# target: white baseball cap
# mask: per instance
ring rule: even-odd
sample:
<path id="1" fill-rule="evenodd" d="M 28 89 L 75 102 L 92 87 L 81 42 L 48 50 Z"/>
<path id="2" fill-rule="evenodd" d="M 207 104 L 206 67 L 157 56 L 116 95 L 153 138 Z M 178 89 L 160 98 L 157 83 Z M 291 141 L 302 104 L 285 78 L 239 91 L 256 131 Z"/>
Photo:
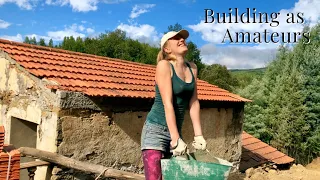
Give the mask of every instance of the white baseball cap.
<path id="1" fill-rule="evenodd" d="M 175 31 L 171 31 L 163 35 L 163 37 L 161 39 L 161 48 L 162 50 L 163 46 L 167 40 L 177 35 L 178 34 L 179 34 L 185 39 L 187 39 L 189 36 L 189 32 L 187 30 L 183 29 L 177 32 Z"/>

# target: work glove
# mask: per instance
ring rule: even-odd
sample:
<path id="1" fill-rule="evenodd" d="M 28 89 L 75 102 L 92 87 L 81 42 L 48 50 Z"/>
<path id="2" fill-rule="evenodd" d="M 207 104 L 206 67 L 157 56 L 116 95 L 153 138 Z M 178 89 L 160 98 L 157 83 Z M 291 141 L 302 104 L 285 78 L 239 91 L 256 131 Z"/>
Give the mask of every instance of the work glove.
<path id="1" fill-rule="evenodd" d="M 184 155 L 187 151 L 187 144 L 180 138 L 179 138 L 176 143 L 177 144 L 171 144 L 171 151 L 173 154 L 173 156 L 177 156 Z"/>
<path id="2" fill-rule="evenodd" d="M 202 137 L 204 136 L 195 136 L 192 145 L 196 150 L 206 150 L 206 146 L 207 144 L 204 138 Z"/>

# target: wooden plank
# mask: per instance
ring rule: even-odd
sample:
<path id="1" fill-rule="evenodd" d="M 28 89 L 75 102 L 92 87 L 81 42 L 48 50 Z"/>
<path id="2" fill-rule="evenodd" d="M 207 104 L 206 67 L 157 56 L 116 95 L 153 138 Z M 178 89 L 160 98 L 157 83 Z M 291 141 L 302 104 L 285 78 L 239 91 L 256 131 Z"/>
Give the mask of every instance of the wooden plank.
<path id="1" fill-rule="evenodd" d="M 37 161 L 39 160 L 35 161 L 28 162 L 22 163 L 20 163 L 20 169 L 28 169 L 26 168 L 41 166 L 50 165 L 50 163 L 45 161 L 39 161 L 41 160 Z"/>
<path id="2" fill-rule="evenodd" d="M 41 160 L 61 165 L 65 167 L 87 172 L 98 174 L 104 177 L 108 177 L 120 179 L 132 179 L 143 180 L 145 179 L 144 175 L 137 174 L 129 172 L 118 170 L 110 167 L 106 167 L 101 165 L 97 165 L 92 163 L 87 162 L 83 162 L 54 153 L 28 147 L 21 147 L 18 149 L 20 153 L 25 155 L 34 157 Z"/>

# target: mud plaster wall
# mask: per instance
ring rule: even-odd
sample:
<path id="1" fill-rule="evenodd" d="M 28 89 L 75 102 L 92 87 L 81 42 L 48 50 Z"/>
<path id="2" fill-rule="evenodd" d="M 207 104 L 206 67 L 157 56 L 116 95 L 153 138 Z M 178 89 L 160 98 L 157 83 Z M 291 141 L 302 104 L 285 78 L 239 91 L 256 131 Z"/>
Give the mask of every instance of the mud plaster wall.
<path id="1" fill-rule="evenodd" d="M 62 112 L 63 116 L 59 120 L 59 128 L 61 128 L 59 135 L 59 142 L 61 142 L 58 147 L 58 153 L 68 157 L 82 161 L 86 161 L 102 165 L 109 167 L 112 166 L 119 169 L 122 167 L 139 166 L 140 160 L 139 144 L 133 141 L 128 134 L 124 131 L 104 113 L 96 112 L 89 110 L 71 110 Z M 73 177 L 83 178 L 85 175 L 80 172 L 75 174 L 63 172 L 58 172 L 56 176 L 62 178 L 75 178 Z M 144 116 L 145 113 L 133 112 L 135 113 L 130 113 L 126 116 L 131 116 L 131 120 L 138 120 L 138 115 Z"/>
<path id="2" fill-rule="evenodd" d="M 10 144 L 10 137 L 11 121 L 12 117 L 17 118 L 37 124 L 37 137 L 36 148 L 47 151 L 54 152 L 57 150 L 56 141 L 57 132 L 56 131 L 57 114 L 59 103 L 59 96 L 49 90 L 45 90 L 43 86 L 44 82 L 36 78 L 17 65 L 14 60 L 13 60 L 3 52 L 0 51 L 0 124 L 5 126 L 5 143 Z M 38 167 L 36 172 L 35 179 L 39 179 L 44 180 L 48 169 L 47 167 Z"/>
<path id="3" fill-rule="evenodd" d="M 140 110 L 135 104 L 135 109 L 129 106 L 133 105 L 120 99 L 118 102 L 122 103 L 122 107 L 118 106 L 111 101 L 105 100 L 102 106 L 100 102 L 95 105 L 88 103 L 87 107 L 95 107 L 93 111 L 91 108 L 83 109 L 66 109 L 60 112 L 58 125 L 59 133 L 59 140 L 58 152 L 63 155 L 82 161 L 86 161 L 107 166 L 138 172 L 134 167 L 142 168 L 143 166 L 141 159 L 140 142 L 141 131 L 152 101 L 144 102 L 139 100 Z M 237 168 L 240 161 L 241 153 L 241 141 L 243 105 L 235 105 L 229 104 L 222 107 L 206 108 L 201 109 L 201 116 L 203 131 L 204 135 L 208 142 L 208 148 L 212 154 L 225 159 L 234 163 Z M 183 134 L 185 141 L 189 143 L 190 148 L 194 133 L 190 118 L 188 113 L 186 113 Z M 83 174 L 74 172 L 72 176 L 80 178 Z M 113 103 L 108 108 L 107 102 Z M 74 104 L 77 108 L 81 105 Z M 103 111 L 98 107 L 104 107 Z M 134 109 L 134 111 L 129 111 L 129 109 Z"/>

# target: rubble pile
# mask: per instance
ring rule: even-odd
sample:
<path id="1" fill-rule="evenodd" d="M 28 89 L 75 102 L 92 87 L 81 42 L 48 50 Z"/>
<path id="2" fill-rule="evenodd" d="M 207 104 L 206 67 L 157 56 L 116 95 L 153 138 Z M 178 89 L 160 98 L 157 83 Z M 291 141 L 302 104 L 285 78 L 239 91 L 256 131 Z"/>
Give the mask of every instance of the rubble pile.
<path id="1" fill-rule="evenodd" d="M 320 167 L 319 169 L 320 161 L 320 157 L 316 159 L 311 163 L 306 166 L 304 166 L 300 164 L 293 164 L 289 169 L 285 170 L 280 170 L 275 167 L 265 167 L 251 168 L 246 170 L 246 176 L 243 180 L 319 180 L 320 174 Z"/>

